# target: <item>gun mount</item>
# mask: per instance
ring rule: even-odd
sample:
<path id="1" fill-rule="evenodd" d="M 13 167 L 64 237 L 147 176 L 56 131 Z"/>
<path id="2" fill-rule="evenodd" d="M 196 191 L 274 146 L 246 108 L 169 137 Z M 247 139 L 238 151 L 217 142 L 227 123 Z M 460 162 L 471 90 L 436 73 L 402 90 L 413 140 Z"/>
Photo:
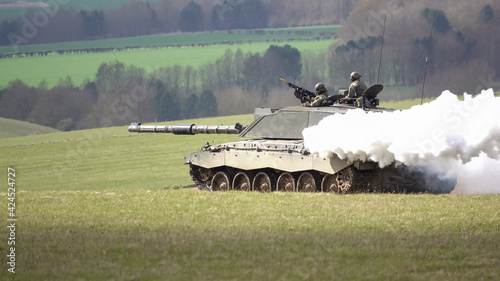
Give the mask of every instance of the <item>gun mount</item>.
<path id="1" fill-rule="evenodd" d="M 334 95 L 327 97 L 325 101 L 321 103 L 321 106 L 330 106 L 334 104 L 346 104 L 355 106 L 360 107 L 364 109 L 368 107 L 377 107 L 379 104 L 379 100 L 377 96 L 383 89 L 383 85 L 375 84 L 369 88 L 363 93 L 361 97 L 355 98 L 346 98 L 347 94 L 347 90 L 339 90 L 339 95 Z M 316 94 L 308 90 L 303 86 L 298 86 L 281 78 L 279 79 L 286 83 L 289 87 L 295 89 L 294 94 L 297 99 L 299 99 L 302 104 L 307 104 L 312 102 L 315 98 Z"/>
<path id="2" fill-rule="evenodd" d="M 361 109 L 346 101 L 328 106 L 316 107 L 292 106 L 281 109 L 256 108 L 253 122 L 246 127 L 238 123 L 233 126 L 203 126 L 191 124 L 183 124 L 168 126 L 143 125 L 139 123 L 132 123 L 128 128 L 130 132 L 147 133 L 168 133 L 185 135 L 202 134 L 236 134 L 247 139 L 239 141 L 214 145 L 206 144 L 201 147 L 200 151 L 191 153 L 184 158 L 184 164 L 190 165 L 190 177 L 201 189 L 226 191 L 235 190 L 271 192 L 269 191 L 330 192 L 340 194 L 362 192 L 450 192 L 456 183 L 435 179 L 431 182 L 419 173 L 410 171 L 398 162 L 380 169 L 376 162 L 366 161 L 349 162 L 334 155 L 326 159 L 315 153 L 310 153 L 304 145 L 302 131 L 306 128 L 316 125 L 325 117 L 335 114 L 343 114 L 350 110 Z M 363 110 L 377 112 L 394 111 L 390 109 L 366 106 Z M 374 100 L 379 91 L 375 94 L 365 93 L 369 100 Z"/>

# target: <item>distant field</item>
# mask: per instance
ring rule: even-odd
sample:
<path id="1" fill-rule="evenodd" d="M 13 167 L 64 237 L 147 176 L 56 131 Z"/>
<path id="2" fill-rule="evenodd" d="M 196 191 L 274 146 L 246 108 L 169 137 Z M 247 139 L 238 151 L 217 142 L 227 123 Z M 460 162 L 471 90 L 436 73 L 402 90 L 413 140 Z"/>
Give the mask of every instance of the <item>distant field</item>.
<path id="1" fill-rule="evenodd" d="M 207 192 L 181 188 L 192 184 L 182 158 L 190 152 L 196 151 L 207 141 L 218 143 L 234 140 L 236 136 L 216 135 L 179 136 L 162 134 L 131 134 L 125 126 L 109 128 L 0 139 L 0 163 L 5 183 L 8 167 L 16 170 L 16 213 L 19 225 L 16 229 L 16 274 L 8 275 L 10 280 L 338 280 L 494 280 L 500 275 L 500 217 L 498 213 L 500 195 L 457 196 L 453 195 L 362 194 L 339 196 L 326 193 L 308 193 Z M 253 118 L 252 114 L 195 120 L 199 124 L 233 124 L 238 121 L 247 125 Z M 0 194 L 2 206 L 7 206 L 7 187 Z M 3 253 L 7 252 L 6 240 L 0 246 Z"/>
<path id="2" fill-rule="evenodd" d="M 148 72 L 163 67 L 172 66 L 176 64 L 183 66 L 191 65 L 196 68 L 205 63 L 213 61 L 222 56 L 227 48 L 234 50 L 241 48 L 244 53 L 250 52 L 264 52 L 272 43 L 260 43 L 256 44 L 222 45 L 200 47 L 167 48 L 157 49 L 141 49 L 119 52 L 59 55 L 28 57 L 22 57 L 6 59 L 0 59 L 0 88 L 7 86 L 10 81 L 20 79 L 29 85 L 36 86 L 45 79 L 49 87 L 55 86 L 60 79 L 69 76 L 73 79 L 74 84 L 79 86 L 85 79 L 93 80 L 100 64 L 117 60 L 129 65 L 134 65 L 145 68 Z M 323 41 L 301 42 L 293 42 L 287 43 L 303 52 L 325 52 L 333 41 L 327 40 Z"/>
<path id="3" fill-rule="evenodd" d="M 17 120 L 2 118 L 0 116 L 0 138 L 7 138 L 24 136 L 31 135 L 35 135 L 51 133 L 59 132 L 58 130 L 48 127 L 43 126 L 36 124 L 21 121 Z"/>
<path id="4" fill-rule="evenodd" d="M 380 102 L 380 106 L 383 107 L 402 110 L 410 108 L 410 107 L 421 104 L 421 100 L 419 99 L 407 99 L 409 100 L 393 101 L 386 101 Z M 427 103 L 432 101 L 436 99 L 434 98 L 427 98 L 423 100 L 423 103 Z"/>
<path id="5" fill-rule="evenodd" d="M 421 103 L 421 99 L 417 98 L 418 99 L 410 99 L 394 101 L 395 100 L 387 101 L 381 101 L 379 106 L 383 107 L 397 109 L 401 110 L 406 109 L 408 109 L 413 106 L 422 104 Z M 437 98 L 424 98 L 422 103 L 428 103 L 436 99 Z M 464 96 L 459 94 L 458 99 L 463 100 Z M 496 92 L 495 94 L 496 96 L 500 96 L 500 92 Z"/>
<path id="6" fill-rule="evenodd" d="M 194 44 L 204 43 L 207 44 L 216 44 L 242 41 L 237 44 L 253 42 L 254 43 L 268 41 L 272 43 L 274 40 L 305 39 L 321 38 L 323 33 L 337 33 L 339 26 L 317 26 L 313 27 L 281 28 L 270 28 L 255 30 L 244 30 L 222 31 L 187 33 L 181 33 L 121 38 L 106 39 L 89 41 L 79 41 L 32 45 L 20 45 L 17 50 L 10 46 L 0 46 L 0 54 L 15 52 L 50 51 L 74 49 L 101 48 L 118 48 L 130 46 L 150 47 L 155 46 Z"/>

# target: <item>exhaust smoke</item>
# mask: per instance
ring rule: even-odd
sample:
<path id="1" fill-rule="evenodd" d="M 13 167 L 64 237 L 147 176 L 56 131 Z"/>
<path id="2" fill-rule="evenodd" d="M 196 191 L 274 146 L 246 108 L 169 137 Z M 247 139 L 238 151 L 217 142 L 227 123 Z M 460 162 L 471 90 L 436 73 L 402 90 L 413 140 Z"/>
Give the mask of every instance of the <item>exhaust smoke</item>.
<path id="1" fill-rule="evenodd" d="M 351 162 L 356 160 L 377 162 L 382 169 L 395 161 L 420 170 L 424 170 L 441 178 L 459 179 L 455 192 L 471 194 L 484 193 L 500 193 L 500 97 L 495 97 L 493 90 L 488 89 L 473 97 L 464 93 L 464 100 L 460 101 L 457 96 L 446 90 L 434 101 L 421 105 L 414 106 L 408 110 L 389 112 L 365 112 L 361 109 L 350 110 L 346 113 L 329 116 L 320 121 L 318 125 L 303 130 L 305 146 L 312 152 L 317 152 L 324 157 L 330 157 L 334 154 Z"/>

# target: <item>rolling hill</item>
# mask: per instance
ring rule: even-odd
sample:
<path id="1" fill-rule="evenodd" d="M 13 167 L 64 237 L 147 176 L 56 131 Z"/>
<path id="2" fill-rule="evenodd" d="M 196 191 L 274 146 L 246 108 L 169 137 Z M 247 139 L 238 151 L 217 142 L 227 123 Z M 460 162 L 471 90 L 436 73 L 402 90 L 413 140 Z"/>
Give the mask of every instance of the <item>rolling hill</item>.
<path id="1" fill-rule="evenodd" d="M 0 116 L 0 138 L 8 138 L 43 134 L 60 132 L 59 130 L 52 128 L 43 126 L 36 124 L 31 123 L 17 120 L 2 118 Z"/>
<path id="2" fill-rule="evenodd" d="M 16 237 L 16 244 L 8 247 L 15 252 L 16 272 L 9 280 L 198 280 L 329 280 L 401 279 L 406 280 L 452 279 L 457 280 L 480 279 L 493 280 L 498 276 L 499 246 L 499 195 L 462 196 L 418 194 L 356 194 L 337 196 L 327 193 L 309 193 L 207 192 L 181 188 L 192 184 L 182 158 L 207 142 L 218 143 L 233 140 L 236 136 L 218 135 L 179 136 L 128 133 L 126 126 L 0 139 L 0 162 L 7 184 L 7 170 L 15 181 L 8 181 L 13 188 L 2 192 L 3 204 L 15 203 L 15 208 L 10 208 L 20 226 L 10 232 Z M 185 121 L 200 124 L 231 124 L 237 121 L 247 124 L 253 119 L 253 115 L 244 115 Z"/>

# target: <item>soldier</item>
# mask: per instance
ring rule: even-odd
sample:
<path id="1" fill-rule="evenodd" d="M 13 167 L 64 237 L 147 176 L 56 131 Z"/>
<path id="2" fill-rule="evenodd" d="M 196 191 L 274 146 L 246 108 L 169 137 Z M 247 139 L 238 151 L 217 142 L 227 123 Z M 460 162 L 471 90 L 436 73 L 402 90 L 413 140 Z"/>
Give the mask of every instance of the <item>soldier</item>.
<path id="1" fill-rule="evenodd" d="M 362 76 L 357 72 L 352 72 L 350 76 L 350 78 L 352 82 L 349 88 L 346 98 L 358 98 L 362 96 L 363 94 L 367 89 L 367 87 L 360 79 Z"/>
<path id="2" fill-rule="evenodd" d="M 316 92 L 316 96 L 313 101 L 312 100 L 310 104 L 304 104 L 304 106 L 317 107 L 322 106 L 328 97 L 328 91 L 323 83 L 317 83 L 315 87 Z"/>

